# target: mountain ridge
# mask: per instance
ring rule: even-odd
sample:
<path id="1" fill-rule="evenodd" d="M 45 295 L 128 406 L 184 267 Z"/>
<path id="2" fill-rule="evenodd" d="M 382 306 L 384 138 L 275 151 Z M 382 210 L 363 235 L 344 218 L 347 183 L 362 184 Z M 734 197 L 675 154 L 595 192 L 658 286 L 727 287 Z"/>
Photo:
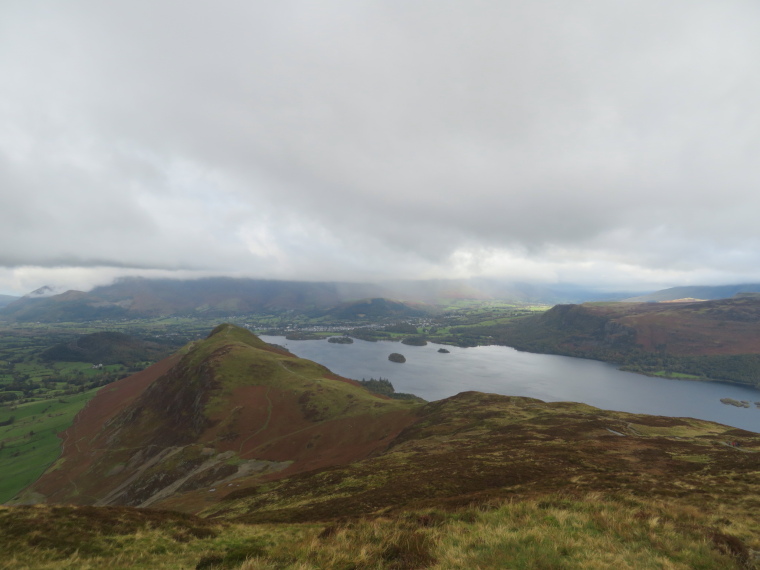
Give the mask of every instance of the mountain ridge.
<path id="1" fill-rule="evenodd" d="M 347 304 L 382 298 L 391 303 L 422 303 L 435 304 L 464 299 L 503 299 L 519 302 L 553 303 L 605 298 L 611 295 L 574 287 L 553 287 L 514 283 L 504 283 L 493 280 L 437 280 L 414 282 L 360 283 L 279 281 L 271 280 L 217 277 L 192 280 L 122 278 L 110 285 L 100 286 L 86 292 L 71 290 L 60 294 L 48 287 L 43 295 L 29 295 L 16 300 L 0 309 L 0 319 L 23 322 L 56 322 L 172 316 L 196 316 L 212 318 L 224 318 L 232 315 L 295 310 L 321 313 Z M 420 308 L 411 307 L 410 313 Z"/>
<path id="2" fill-rule="evenodd" d="M 31 487 L 34 496 L 44 496 L 50 501 L 105 505 L 114 504 L 146 506 L 177 489 L 187 490 L 210 482 L 242 478 L 273 478 L 361 457 L 381 445 L 412 418 L 413 404 L 378 396 L 312 362 L 302 360 L 281 349 L 271 347 L 246 330 L 229 325 L 219 325 L 205 340 L 192 343 L 181 351 L 135 375 L 106 386 L 77 417 L 76 421 L 64 434 L 64 450 L 58 462 Z M 344 429 L 360 414 L 366 425 L 362 431 Z"/>

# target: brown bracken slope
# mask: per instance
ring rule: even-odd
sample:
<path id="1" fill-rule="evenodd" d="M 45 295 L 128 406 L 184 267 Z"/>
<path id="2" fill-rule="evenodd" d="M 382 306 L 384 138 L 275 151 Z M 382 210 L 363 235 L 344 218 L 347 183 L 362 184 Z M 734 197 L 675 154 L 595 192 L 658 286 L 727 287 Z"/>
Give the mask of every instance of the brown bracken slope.
<path id="1" fill-rule="evenodd" d="M 396 513 L 411 509 L 452 508 L 559 493 L 579 497 L 589 492 L 618 493 L 649 498 L 668 498 L 715 510 L 721 506 L 755 513 L 760 505 L 760 434 L 689 418 L 673 418 L 613 412 L 570 402 L 546 403 L 535 399 L 468 392 L 424 406 L 419 421 L 401 433 L 386 451 L 358 462 L 307 473 L 252 488 L 232 491 L 223 500 L 207 510 L 204 515 L 253 522 L 299 522 Z"/>

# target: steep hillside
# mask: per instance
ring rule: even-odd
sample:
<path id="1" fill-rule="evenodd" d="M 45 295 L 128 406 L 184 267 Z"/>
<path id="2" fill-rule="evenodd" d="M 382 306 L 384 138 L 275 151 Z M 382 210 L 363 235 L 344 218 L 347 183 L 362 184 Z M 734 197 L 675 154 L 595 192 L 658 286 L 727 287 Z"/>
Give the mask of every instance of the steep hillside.
<path id="1" fill-rule="evenodd" d="M 627 369 L 649 373 L 679 374 L 699 378 L 728 381 L 760 386 L 760 295 L 744 294 L 732 298 L 712 301 L 673 303 L 589 303 L 581 305 L 558 305 L 543 314 L 516 321 L 510 326 L 480 331 L 492 333 L 495 341 L 525 350 L 563 354 L 623 363 Z"/>
<path id="2" fill-rule="evenodd" d="M 147 506 L 172 496 L 201 488 L 254 483 L 357 460 L 388 444 L 399 431 L 414 421 L 415 404 L 373 395 L 354 382 L 331 374 L 326 368 L 265 344 L 248 331 L 229 325 L 221 325 L 207 338 L 138 374 L 104 387 L 63 435 L 63 455 L 27 492 L 26 496 L 36 500 L 82 504 Z M 192 498 L 183 508 L 195 511 L 207 502 L 206 496 L 194 504 Z"/>

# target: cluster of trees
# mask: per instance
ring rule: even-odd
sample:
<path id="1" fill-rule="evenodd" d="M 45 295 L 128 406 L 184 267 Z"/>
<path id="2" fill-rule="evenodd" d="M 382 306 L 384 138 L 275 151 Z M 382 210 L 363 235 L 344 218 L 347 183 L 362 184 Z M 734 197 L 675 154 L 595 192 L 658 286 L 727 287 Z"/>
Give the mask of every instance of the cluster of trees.
<path id="1" fill-rule="evenodd" d="M 387 379 L 381 377 L 377 379 L 371 378 L 368 380 L 362 379 L 359 383 L 365 388 L 371 392 L 397 399 L 410 400 L 419 400 L 421 399 L 413 394 L 403 393 L 397 393 L 394 388 L 391 382 Z"/>
<path id="2" fill-rule="evenodd" d="M 426 346 L 427 342 L 426 337 L 422 335 L 415 335 L 404 338 L 401 342 L 404 344 L 414 346 Z"/>
<path id="3" fill-rule="evenodd" d="M 656 355 L 639 352 L 627 356 L 623 361 L 622 369 L 647 374 L 654 374 L 660 372 L 675 374 L 687 374 L 706 379 L 717 380 L 742 384 L 756 387 L 760 387 L 760 355 L 755 354 L 733 355 L 677 356 L 663 355 Z"/>
<path id="4" fill-rule="evenodd" d="M 362 386 L 368 390 L 374 393 L 390 396 L 396 392 L 391 382 L 387 379 L 381 377 L 377 379 L 371 378 L 368 380 L 363 379 L 359 381 Z"/>

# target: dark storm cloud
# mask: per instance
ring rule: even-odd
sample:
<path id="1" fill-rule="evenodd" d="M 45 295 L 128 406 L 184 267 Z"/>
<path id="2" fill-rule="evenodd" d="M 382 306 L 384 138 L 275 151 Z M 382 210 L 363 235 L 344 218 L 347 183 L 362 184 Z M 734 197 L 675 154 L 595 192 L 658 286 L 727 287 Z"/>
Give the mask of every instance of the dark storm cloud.
<path id="1" fill-rule="evenodd" d="M 485 274 L 534 279 L 656 283 L 759 278 L 758 177 L 760 73 L 759 6 L 753 2 L 385 2 L 31 2 L 5 2 L 0 20 L 0 69 L 9 86 L 0 95 L 0 118 L 7 127 L 0 135 L 0 264 L 7 266 L 164 268 L 283 277 L 350 279 Z"/>

